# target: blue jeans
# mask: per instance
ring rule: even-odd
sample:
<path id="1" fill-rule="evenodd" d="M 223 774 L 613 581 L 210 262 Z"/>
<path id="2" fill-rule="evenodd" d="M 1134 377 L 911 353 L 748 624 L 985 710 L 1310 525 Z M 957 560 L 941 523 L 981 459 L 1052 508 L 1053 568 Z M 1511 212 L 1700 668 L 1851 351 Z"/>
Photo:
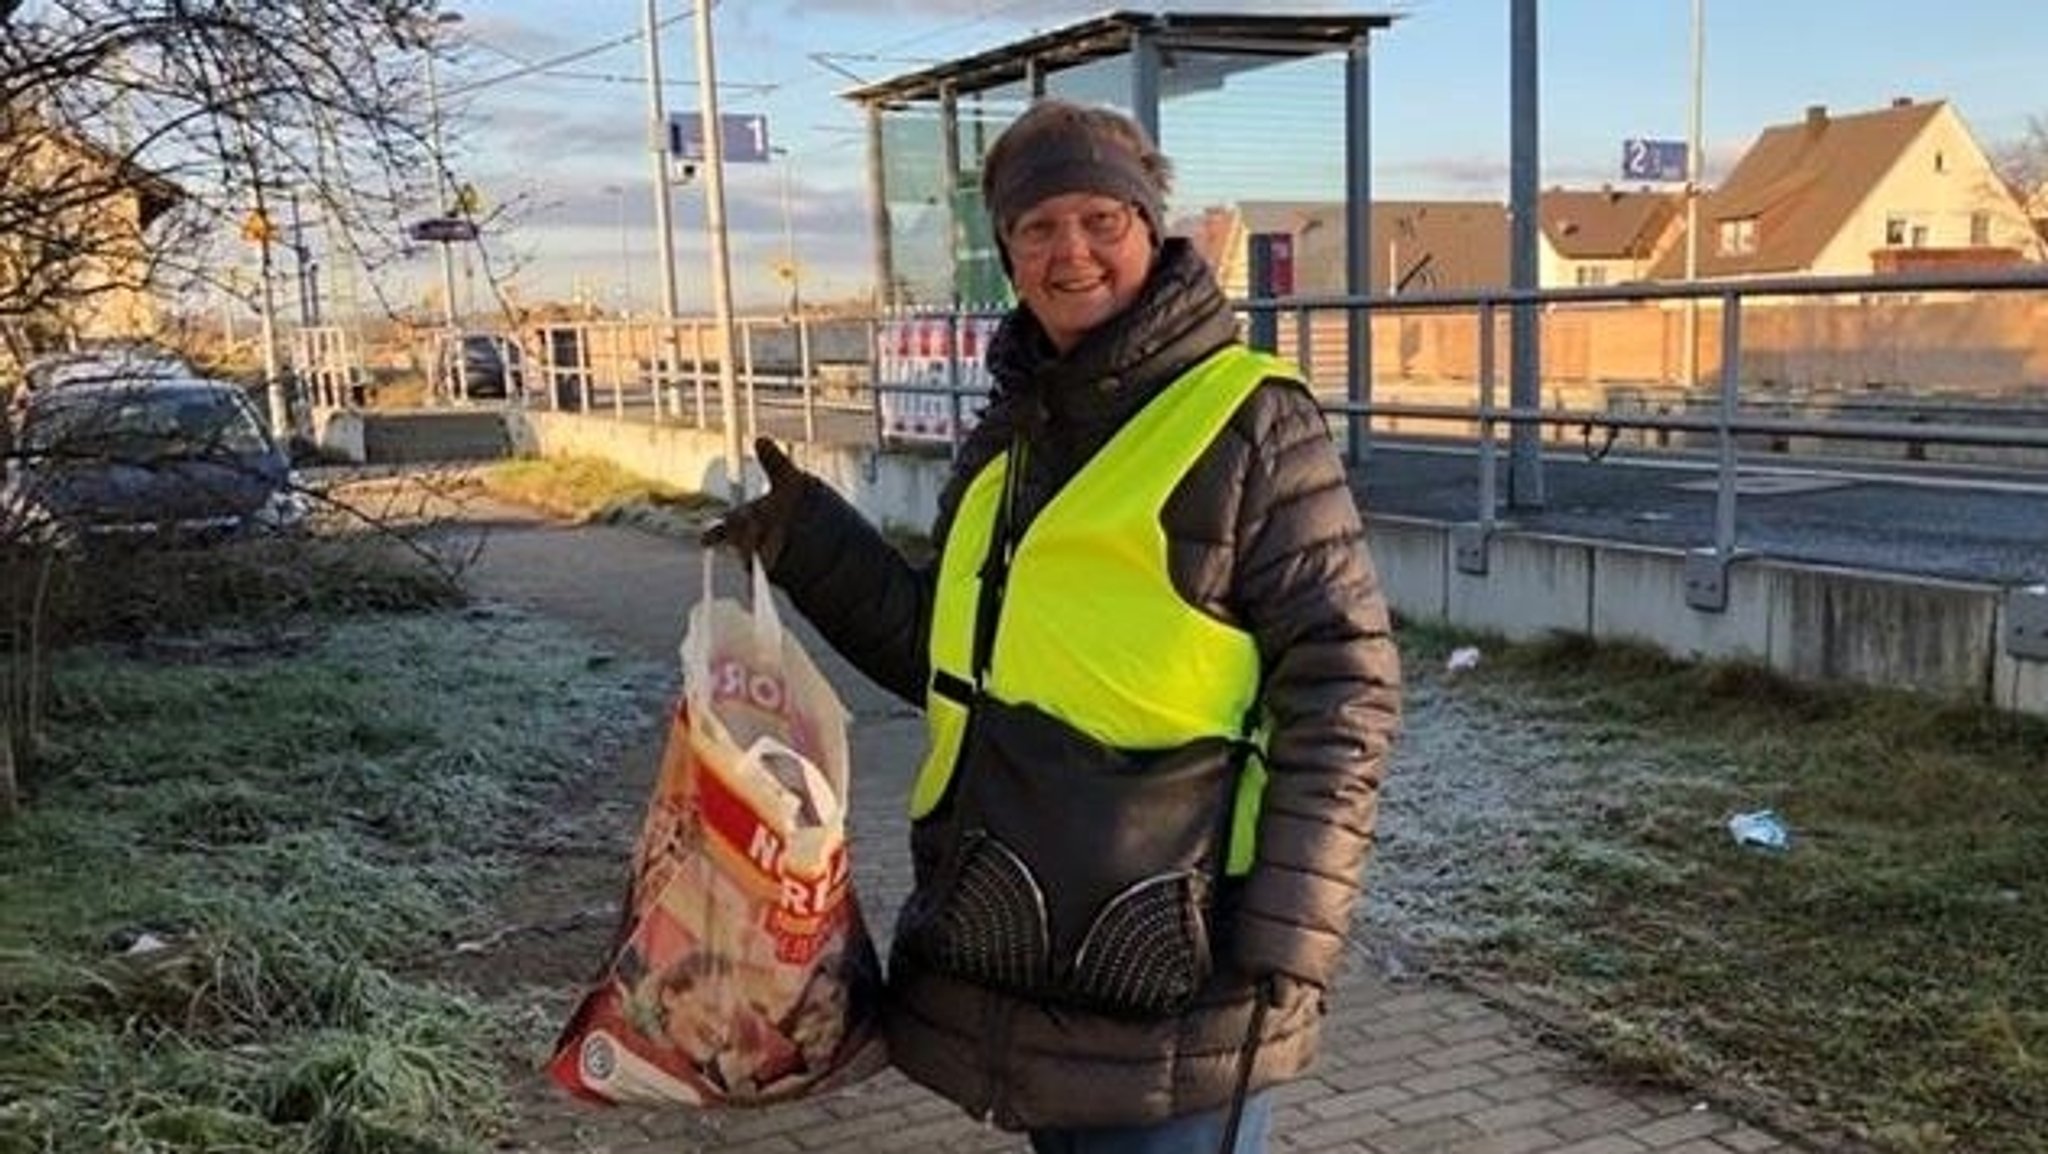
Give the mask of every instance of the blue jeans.
<path id="1" fill-rule="evenodd" d="M 1224 1154 L 1219 1150 L 1229 1113 L 1227 1106 L 1218 1110 L 1185 1116 L 1150 1125 L 1077 1129 L 1034 1130 L 1028 1135 L 1035 1154 Z M 1264 1154 L 1272 1113 L 1272 1093 L 1264 1090 L 1245 1099 L 1235 1146 L 1228 1154 Z"/>

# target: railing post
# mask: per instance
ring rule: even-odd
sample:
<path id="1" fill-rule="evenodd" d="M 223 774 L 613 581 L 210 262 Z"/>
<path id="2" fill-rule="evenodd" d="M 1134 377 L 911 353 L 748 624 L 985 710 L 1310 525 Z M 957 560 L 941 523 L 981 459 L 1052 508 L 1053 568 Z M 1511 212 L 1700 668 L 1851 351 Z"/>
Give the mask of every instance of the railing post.
<path id="1" fill-rule="evenodd" d="M 707 426 L 707 414 L 702 326 L 701 321 L 693 319 L 691 323 L 692 363 L 692 385 L 694 394 L 695 428 L 702 429 Z"/>
<path id="2" fill-rule="evenodd" d="M 867 320 L 867 372 L 868 395 L 874 433 L 874 443 L 877 459 L 886 448 L 887 428 L 882 396 L 884 387 L 882 377 L 884 321 L 878 308 Z"/>
<path id="3" fill-rule="evenodd" d="M 616 333 L 614 348 L 615 358 L 623 363 L 630 361 L 632 344 L 630 329 L 622 326 Z M 612 391 L 612 409 L 615 420 L 621 421 L 625 420 L 625 403 L 626 383 L 623 377 Z M 658 366 L 654 377 L 659 381 L 659 371 Z"/>
<path id="4" fill-rule="evenodd" d="M 811 358 L 808 326 L 803 314 L 799 310 L 795 319 L 795 331 L 797 362 L 803 408 L 804 433 L 807 444 L 817 442 L 816 391 L 816 376 Z"/>
<path id="5" fill-rule="evenodd" d="M 1295 361 L 1306 377 L 1310 378 L 1309 382 L 1313 387 L 1313 345 L 1311 329 L 1312 313 L 1306 305 L 1297 307 L 1295 315 L 1296 330 L 1295 335 Z"/>
<path id="6" fill-rule="evenodd" d="M 1497 372 L 1495 304 L 1492 300 L 1482 300 L 1478 307 L 1478 375 L 1479 403 L 1476 452 L 1478 507 L 1474 524 L 1454 527 L 1452 535 L 1454 567 L 1460 572 L 1480 576 L 1488 572 L 1491 536 L 1495 527 L 1497 496 L 1497 453 L 1495 424 L 1496 380 Z"/>
<path id="7" fill-rule="evenodd" d="M 735 327 L 741 344 L 741 367 L 745 381 L 746 402 L 745 406 L 746 442 L 750 443 L 760 432 L 758 401 L 758 381 L 754 356 L 753 323 L 752 319 L 741 319 Z"/>
<path id="8" fill-rule="evenodd" d="M 1728 597 L 1728 570 L 1735 556 L 1737 483 L 1739 466 L 1734 428 L 1739 399 L 1741 294 L 1732 288 L 1721 293 L 1722 327 L 1720 379 L 1716 424 L 1718 453 L 1714 542 L 1710 549 L 1695 549 L 1687 556 L 1685 575 L 1685 597 L 1688 605 L 1701 611 L 1726 612 Z"/>
<path id="9" fill-rule="evenodd" d="M 1718 477 L 1714 549 L 1725 561 L 1735 550 L 1738 461 L 1736 439 L 1732 429 L 1739 403 L 1741 296 L 1732 290 L 1723 294 L 1723 318 L 1718 415 Z"/>

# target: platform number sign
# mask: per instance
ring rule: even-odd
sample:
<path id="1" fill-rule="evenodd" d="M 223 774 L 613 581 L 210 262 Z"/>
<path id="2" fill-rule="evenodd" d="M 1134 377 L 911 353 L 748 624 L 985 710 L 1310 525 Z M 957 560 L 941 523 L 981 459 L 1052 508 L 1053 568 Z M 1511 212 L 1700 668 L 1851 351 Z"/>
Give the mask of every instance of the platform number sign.
<path id="1" fill-rule="evenodd" d="M 767 117 L 763 114 L 721 113 L 719 118 L 722 159 L 728 163 L 767 163 L 771 155 Z M 702 161 L 707 159 L 702 117 L 697 113 L 671 113 L 668 124 L 669 152 L 672 158 L 685 161 Z"/>
<path id="2" fill-rule="evenodd" d="M 1682 182 L 1688 179 L 1688 146 L 1682 141 L 1630 138 L 1623 142 L 1622 175 L 1625 180 L 1652 182 Z"/>

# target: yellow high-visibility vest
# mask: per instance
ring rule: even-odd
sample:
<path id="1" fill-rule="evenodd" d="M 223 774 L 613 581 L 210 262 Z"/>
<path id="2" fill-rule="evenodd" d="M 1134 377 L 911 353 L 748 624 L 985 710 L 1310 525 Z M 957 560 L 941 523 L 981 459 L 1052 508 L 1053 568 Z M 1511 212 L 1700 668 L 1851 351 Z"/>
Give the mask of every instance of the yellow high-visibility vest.
<path id="1" fill-rule="evenodd" d="M 1197 365 L 1144 406 L 1042 509 L 1017 540 L 982 692 L 1007 702 L 1031 704 L 1106 744 L 1128 750 L 1163 750 L 1208 736 L 1242 737 L 1260 685 L 1259 655 L 1252 635 L 1187 605 L 1171 582 L 1161 512 L 1169 497 L 1255 387 L 1270 377 L 1300 378 L 1294 365 L 1233 345 Z M 910 816 L 921 819 L 940 802 L 956 768 L 971 701 L 974 628 L 986 560 L 1011 462 L 1006 451 L 978 472 L 965 491 L 941 555 L 930 638 L 931 681 L 927 694 L 929 750 L 911 794 Z M 1255 757 L 1241 777 L 1232 840 L 1231 873 L 1249 868 L 1256 803 L 1265 773 Z"/>

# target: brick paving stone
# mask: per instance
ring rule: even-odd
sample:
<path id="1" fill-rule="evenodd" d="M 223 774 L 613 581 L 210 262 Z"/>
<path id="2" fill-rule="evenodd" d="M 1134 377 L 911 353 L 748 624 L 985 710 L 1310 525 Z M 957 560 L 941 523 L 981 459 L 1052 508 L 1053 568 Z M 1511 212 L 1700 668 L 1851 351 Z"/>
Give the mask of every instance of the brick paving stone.
<path id="1" fill-rule="evenodd" d="M 1735 1124 L 1726 1118 L 1704 1109 L 1693 1109 L 1681 1114 L 1666 1115 L 1629 1131 L 1629 1135 L 1653 1148 L 1665 1148 L 1692 1139 L 1718 1134 L 1732 1129 Z"/>
<path id="2" fill-rule="evenodd" d="M 1391 1111 L 1417 1100 L 1415 1095 L 1399 1087 L 1382 1085 L 1347 1093 L 1334 1094 L 1321 1099 L 1304 1103 L 1302 1108 L 1305 1113 L 1320 1120 L 1339 1118 L 1365 1111 Z"/>
<path id="3" fill-rule="evenodd" d="M 1512 1040 L 1491 1037 L 1461 1042 L 1452 1042 L 1438 1035 L 1438 1040 L 1443 1043 L 1441 1048 L 1417 1054 L 1417 1059 L 1428 1066 L 1441 1067 L 1483 1062 L 1504 1056 L 1511 1052 Z"/>
<path id="4" fill-rule="evenodd" d="M 1398 1084 L 1427 1074 L 1430 1070 L 1412 1058 L 1401 1058 L 1367 1065 L 1345 1066 L 1334 1069 L 1324 1076 L 1323 1081 L 1336 1091 L 1349 1091 L 1382 1084 Z"/>
<path id="5" fill-rule="evenodd" d="M 1555 1135 L 1539 1126 L 1486 1132 L 1479 1137 L 1443 1148 L 1440 1154 L 1546 1154 L 1557 1149 L 1559 1142 Z"/>
<path id="6" fill-rule="evenodd" d="M 1477 1087 L 1489 1097 L 1502 1102 L 1510 1102 L 1533 1096 L 1553 1093 L 1569 1084 L 1569 1080 L 1563 1073 L 1542 1071 L 1496 1078 L 1491 1083 Z M 1488 1063 L 1496 1072 L 1500 1071 L 1501 1062 Z"/>
<path id="7" fill-rule="evenodd" d="M 1763 1152 L 1787 1149 L 1787 1145 L 1777 1137 L 1750 1126 L 1739 1126 L 1728 1134 L 1717 1136 L 1717 1140 L 1740 1154 L 1759 1154 Z"/>
<path id="8" fill-rule="evenodd" d="M 791 1135 L 778 1133 L 733 1145 L 723 1145 L 719 1147 L 719 1154 L 803 1154 L 803 1148 L 796 1144 Z M 651 1147 L 646 1154 L 657 1154 Z"/>
<path id="9" fill-rule="evenodd" d="M 1505 1075 L 1517 1075 L 1533 1073 L 1540 1071 L 1559 1071 L 1573 1068 L 1578 1065 L 1577 1060 L 1550 1050 L 1529 1047 L 1497 1059 L 1492 1064 Z"/>
<path id="10" fill-rule="evenodd" d="M 1475 1062 L 1437 1070 L 1429 1074 L 1403 1083 L 1401 1087 L 1419 1096 L 1466 1088 L 1480 1088 L 1497 1079 L 1497 1075 L 1485 1065 Z"/>
<path id="11" fill-rule="evenodd" d="M 1454 1024 L 1439 1029 L 1436 1033 L 1441 1040 L 1450 1045 L 1520 1033 L 1520 1027 L 1511 1020 L 1498 1013 L 1488 1012 L 1463 1017 Z"/>
<path id="12" fill-rule="evenodd" d="M 1625 1135 L 1608 1133 L 1589 1138 L 1558 1148 L 1554 1154 L 1643 1154 L 1646 1147 Z"/>
<path id="13" fill-rule="evenodd" d="M 1284 1142 L 1289 1149 L 1323 1150 L 1370 1138 L 1377 1135 L 1404 1129 L 1404 1125 L 1378 1111 L 1367 1111 L 1274 1132 L 1276 1143 Z"/>
<path id="14" fill-rule="evenodd" d="M 1491 1131 L 1512 1130 L 1544 1123 L 1576 1113 L 1576 1108 L 1553 1096 L 1539 1096 L 1502 1104 L 1472 1113 L 1466 1117 L 1482 1130 Z"/>
<path id="15" fill-rule="evenodd" d="M 1549 1128 L 1566 1140 L 1575 1140 L 1610 1133 L 1621 1133 L 1648 1120 L 1649 1112 L 1633 1101 L 1613 1101 L 1603 1108 L 1583 1111 L 1562 1117 L 1548 1124 Z"/>
<path id="16" fill-rule="evenodd" d="M 1367 1146 L 1377 1154 L 1438 1154 L 1461 1143 L 1469 1142 L 1480 1136 L 1472 1126 L 1461 1118 L 1445 1117 L 1420 1126 L 1406 1126 L 1369 1136 Z"/>
<path id="17" fill-rule="evenodd" d="M 1464 1089 L 1404 1103 L 1390 1108 L 1385 1113 L 1403 1123 L 1425 1122 L 1446 1117 L 1458 1117 L 1486 1108 L 1490 1103 L 1483 1097 Z"/>

